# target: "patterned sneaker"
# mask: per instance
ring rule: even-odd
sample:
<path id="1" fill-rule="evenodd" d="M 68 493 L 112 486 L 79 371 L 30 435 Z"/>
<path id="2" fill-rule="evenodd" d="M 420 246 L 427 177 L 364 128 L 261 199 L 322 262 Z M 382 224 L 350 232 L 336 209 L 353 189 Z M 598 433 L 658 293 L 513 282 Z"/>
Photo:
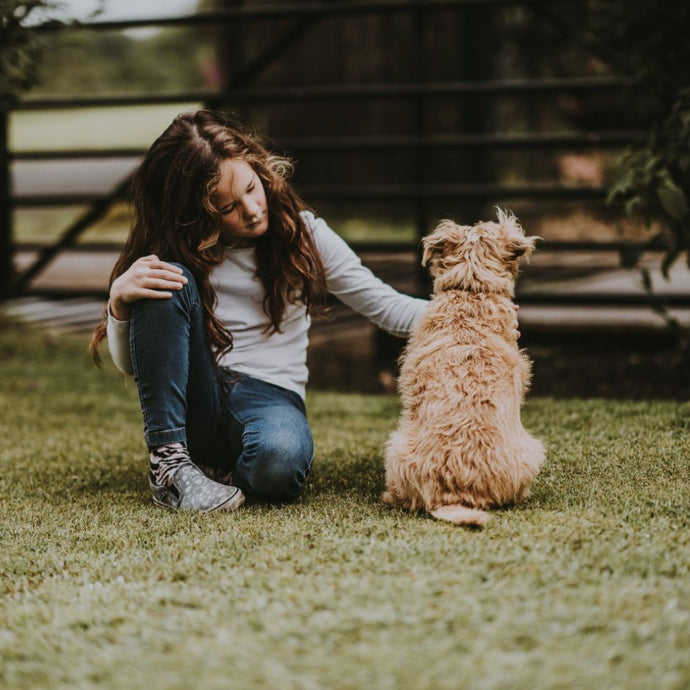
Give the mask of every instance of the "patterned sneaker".
<path id="1" fill-rule="evenodd" d="M 157 505 L 182 510 L 190 510 L 202 512 L 211 512 L 223 510 L 233 510 L 240 507 L 244 502 L 245 496 L 239 488 L 213 481 L 191 462 L 187 461 L 177 465 L 168 485 L 161 485 L 149 480 L 152 492 L 153 502 Z"/>

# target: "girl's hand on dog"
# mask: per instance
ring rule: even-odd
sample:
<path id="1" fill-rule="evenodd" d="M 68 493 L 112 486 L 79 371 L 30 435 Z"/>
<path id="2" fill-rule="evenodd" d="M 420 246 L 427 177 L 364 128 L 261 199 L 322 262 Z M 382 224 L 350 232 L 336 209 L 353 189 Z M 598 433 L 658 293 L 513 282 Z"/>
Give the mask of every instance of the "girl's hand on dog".
<path id="1" fill-rule="evenodd" d="M 155 299 L 166 299 L 172 297 L 172 290 L 181 290 L 188 281 L 181 268 L 161 260 L 155 255 L 151 255 L 140 258 L 131 265 L 129 269 L 112 282 L 110 293 L 109 309 L 112 315 L 119 320 L 128 320 L 132 303 L 142 298 Z"/>

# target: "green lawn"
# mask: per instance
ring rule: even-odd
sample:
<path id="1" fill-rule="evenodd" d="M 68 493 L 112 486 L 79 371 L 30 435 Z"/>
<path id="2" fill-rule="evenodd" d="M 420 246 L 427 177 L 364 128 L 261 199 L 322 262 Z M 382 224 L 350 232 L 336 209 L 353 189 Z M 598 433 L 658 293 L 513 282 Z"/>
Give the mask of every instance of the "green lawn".
<path id="1" fill-rule="evenodd" d="M 288 507 L 251 506 L 232 514 L 205 516 L 167 512 L 152 506 L 146 487 L 146 458 L 135 389 L 107 367 L 99 372 L 87 360 L 85 339 L 57 337 L 0 320 L 0 635 L 0 688 L 295 688 L 523 689 L 558 688 L 682 689 L 690 687 L 690 403 L 530 399 L 524 421 L 548 446 L 548 460 L 529 502 L 518 509 L 496 512 L 485 531 L 470 531 L 389 509 L 378 500 L 383 481 L 381 448 L 399 412 L 395 397 L 312 393 L 308 401 L 318 454 L 305 498 Z"/>

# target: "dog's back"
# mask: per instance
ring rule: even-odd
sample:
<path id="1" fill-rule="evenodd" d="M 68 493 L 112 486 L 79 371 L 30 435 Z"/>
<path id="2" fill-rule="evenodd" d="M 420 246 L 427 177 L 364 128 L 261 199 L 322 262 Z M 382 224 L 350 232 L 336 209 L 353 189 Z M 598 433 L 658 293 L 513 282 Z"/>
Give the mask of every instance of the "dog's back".
<path id="1" fill-rule="evenodd" d="M 412 335 L 402 358 L 398 384 L 403 404 L 403 411 L 398 428 L 391 436 L 386 448 L 386 491 L 384 501 L 408 509 L 423 509 L 440 519 L 466 524 L 483 525 L 488 517 L 481 509 L 520 501 L 525 497 L 544 457 L 543 445 L 527 433 L 520 421 L 520 406 L 529 383 L 530 361 L 517 345 L 514 310 L 509 296 L 502 293 L 447 289 L 435 294 L 424 316 Z"/>

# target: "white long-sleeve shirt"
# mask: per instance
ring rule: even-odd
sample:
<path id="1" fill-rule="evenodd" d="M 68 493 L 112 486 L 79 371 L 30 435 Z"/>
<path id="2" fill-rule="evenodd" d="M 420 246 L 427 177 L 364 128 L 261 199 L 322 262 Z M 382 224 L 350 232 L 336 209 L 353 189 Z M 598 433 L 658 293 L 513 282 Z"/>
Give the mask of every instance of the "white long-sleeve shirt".
<path id="1" fill-rule="evenodd" d="M 293 391 L 304 397 L 308 374 L 306 363 L 310 317 L 303 303 L 288 304 L 280 332 L 266 333 L 269 320 L 263 309 L 264 288 L 256 275 L 255 248 L 227 249 L 226 259 L 213 270 L 210 278 L 218 299 L 216 313 L 233 335 L 233 348 L 219 361 L 221 365 Z M 326 223 L 309 212 L 303 212 L 302 216 L 312 233 L 324 266 L 328 291 L 350 307 L 390 333 L 403 337 L 409 335 L 427 305 L 427 301 L 401 294 L 375 276 L 351 249 Z M 109 312 L 107 330 L 109 350 L 115 365 L 125 374 L 133 374 L 129 348 L 129 322 L 116 320 Z"/>

